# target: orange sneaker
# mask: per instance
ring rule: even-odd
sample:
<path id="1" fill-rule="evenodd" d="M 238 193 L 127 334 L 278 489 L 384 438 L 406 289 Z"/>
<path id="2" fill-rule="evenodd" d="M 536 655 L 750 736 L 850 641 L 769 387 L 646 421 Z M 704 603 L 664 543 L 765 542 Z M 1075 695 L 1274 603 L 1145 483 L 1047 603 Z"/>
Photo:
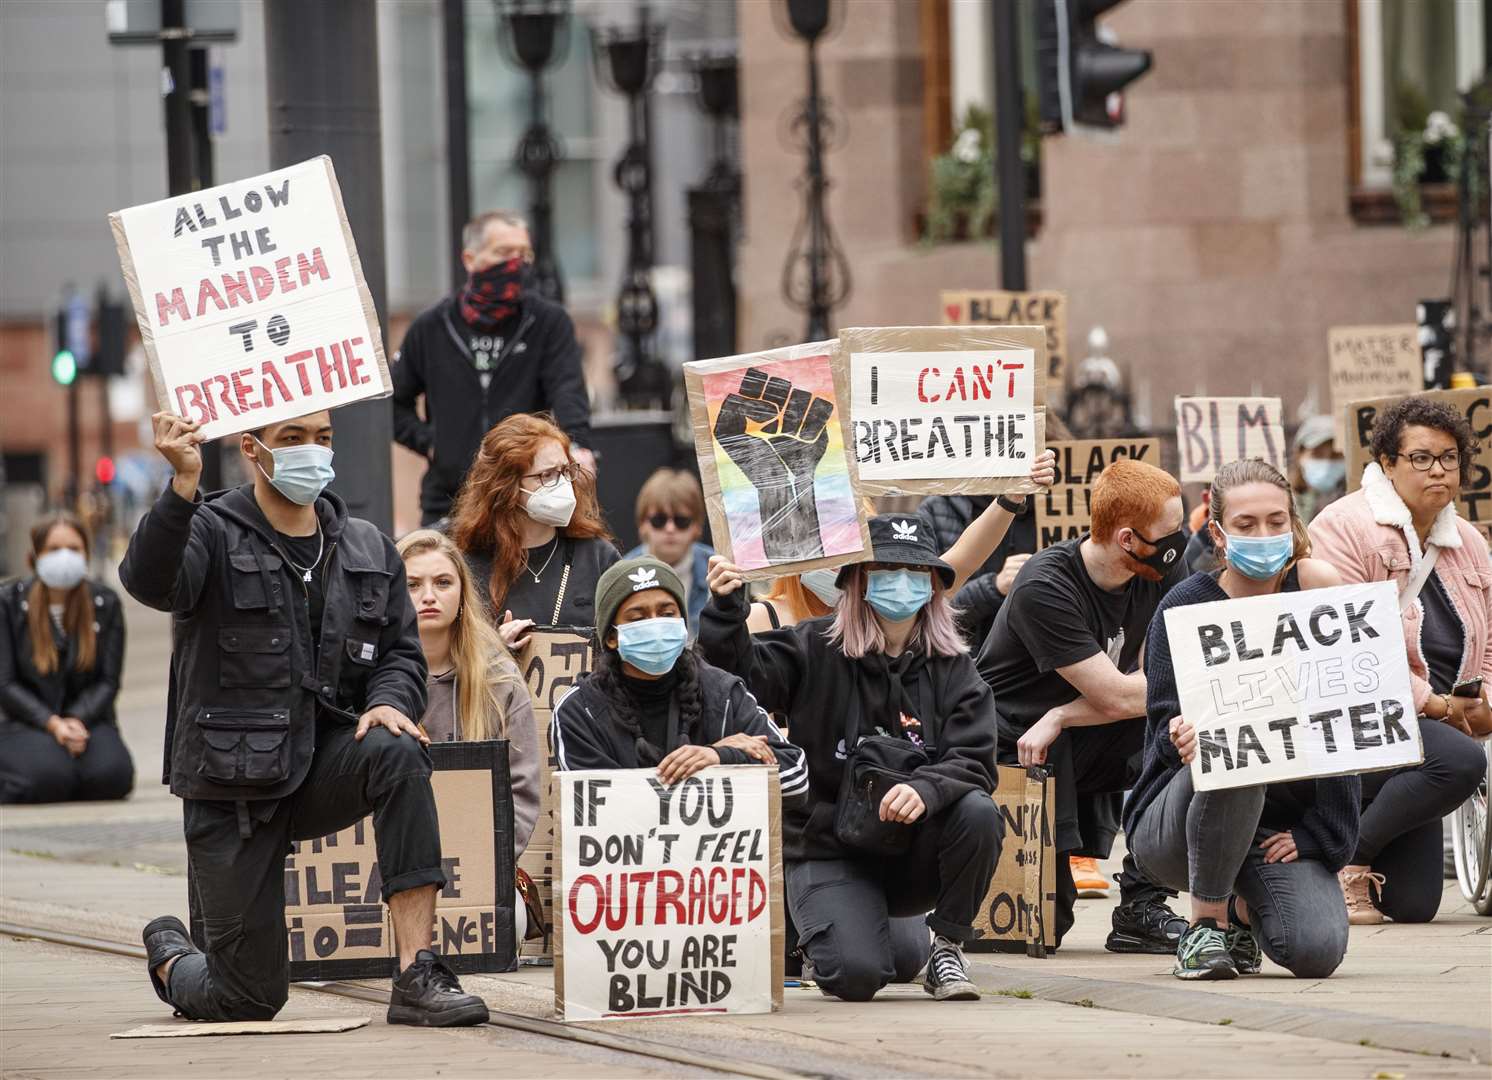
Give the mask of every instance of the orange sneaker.
<path id="1" fill-rule="evenodd" d="M 1071 856 L 1070 867 L 1079 898 L 1088 898 L 1105 899 L 1109 894 L 1109 883 L 1102 873 L 1095 858 L 1089 857 Z"/>
<path id="2" fill-rule="evenodd" d="M 1373 873 L 1369 866 L 1346 866 L 1338 873 L 1349 917 L 1349 924 L 1356 925 L 1382 924 L 1384 917 L 1371 898 L 1369 883 L 1375 884 L 1381 892 L 1385 881 L 1384 875 Z"/>

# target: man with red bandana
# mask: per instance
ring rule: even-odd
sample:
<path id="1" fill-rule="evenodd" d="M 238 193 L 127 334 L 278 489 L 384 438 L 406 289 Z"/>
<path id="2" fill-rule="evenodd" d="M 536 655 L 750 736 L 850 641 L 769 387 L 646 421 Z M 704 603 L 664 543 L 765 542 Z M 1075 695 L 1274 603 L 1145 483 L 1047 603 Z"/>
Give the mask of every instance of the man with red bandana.
<path id="1" fill-rule="evenodd" d="M 579 464 L 594 471 L 590 430 L 590 409 L 573 322 L 563 308 L 525 287 L 534 255 L 525 221 L 511 213 L 496 211 L 477 216 L 464 228 L 462 260 L 469 278 L 455 296 L 444 299 L 417 317 L 407 331 L 392 369 L 395 440 L 425 457 L 430 464 L 421 485 L 422 523 L 429 525 L 445 517 L 487 430 L 511 414 L 549 412 L 574 443 Z M 424 396 L 424 419 L 415 410 L 420 396 Z"/>
<path id="2" fill-rule="evenodd" d="M 1057 877 L 1056 942 L 1072 927 L 1076 890 L 1068 857 L 1072 854 L 1106 858 L 1115 833 L 1101 804 L 1129 788 L 1140 771 L 1146 720 L 1146 682 L 1140 654 L 1152 617 L 1167 591 L 1186 576 L 1182 501 L 1176 479 L 1146 462 L 1120 460 L 1107 467 L 1094 482 L 1091 498 L 1091 534 L 1042 549 L 1022 565 L 978 657 L 979 672 L 994 690 L 998 728 L 998 761 L 1008 764 L 1049 766 L 1055 777 Z M 1130 856 L 1119 876 L 1120 899 L 1106 947 L 1114 952 L 1172 953 L 1187 924 L 1164 903 L 1172 893 L 1147 880 Z"/>

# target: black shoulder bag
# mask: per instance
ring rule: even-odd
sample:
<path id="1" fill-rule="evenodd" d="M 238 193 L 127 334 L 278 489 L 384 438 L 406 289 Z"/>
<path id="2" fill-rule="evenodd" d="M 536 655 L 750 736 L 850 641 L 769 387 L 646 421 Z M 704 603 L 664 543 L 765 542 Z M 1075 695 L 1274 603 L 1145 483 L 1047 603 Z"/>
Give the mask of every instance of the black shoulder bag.
<path id="1" fill-rule="evenodd" d="M 834 832 L 836 839 L 846 847 L 869 854 L 884 856 L 899 856 L 910 850 L 917 822 L 910 825 L 880 819 L 879 808 L 884 797 L 891 788 L 910 779 L 915 770 L 932 762 L 928 749 L 898 736 L 874 735 L 858 739 L 859 719 L 856 708 L 851 714 L 845 741 L 846 762 L 836 805 Z"/>

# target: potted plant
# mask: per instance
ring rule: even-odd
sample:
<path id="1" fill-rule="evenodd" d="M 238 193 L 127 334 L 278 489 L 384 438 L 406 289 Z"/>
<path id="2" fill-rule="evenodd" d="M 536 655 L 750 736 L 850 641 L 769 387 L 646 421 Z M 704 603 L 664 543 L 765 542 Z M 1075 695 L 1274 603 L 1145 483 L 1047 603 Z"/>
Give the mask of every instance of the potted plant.
<path id="1" fill-rule="evenodd" d="M 1393 194 L 1406 227 L 1418 229 L 1430 224 L 1423 207 L 1423 185 L 1454 183 L 1459 180 L 1463 161 L 1467 157 L 1468 142 L 1464 124 L 1458 124 L 1447 112 L 1428 109 L 1423 94 L 1415 87 L 1403 84 L 1396 89 L 1398 129 L 1394 137 Z"/>

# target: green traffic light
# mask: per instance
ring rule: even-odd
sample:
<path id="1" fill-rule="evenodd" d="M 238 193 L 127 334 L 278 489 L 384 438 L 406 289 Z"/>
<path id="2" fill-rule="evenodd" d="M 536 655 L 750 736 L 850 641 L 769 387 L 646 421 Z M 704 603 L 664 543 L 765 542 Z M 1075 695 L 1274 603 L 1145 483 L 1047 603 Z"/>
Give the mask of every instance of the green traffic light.
<path id="1" fill-rule="evenodd" d="M 62 349 L 57 352 L 53 359 L 51 366 L 51 373 L 55 382 L 62 386 L 69 386 L 74 382 L 77 372 L 77 364 L 75 356 L 70 350 Z"/>

